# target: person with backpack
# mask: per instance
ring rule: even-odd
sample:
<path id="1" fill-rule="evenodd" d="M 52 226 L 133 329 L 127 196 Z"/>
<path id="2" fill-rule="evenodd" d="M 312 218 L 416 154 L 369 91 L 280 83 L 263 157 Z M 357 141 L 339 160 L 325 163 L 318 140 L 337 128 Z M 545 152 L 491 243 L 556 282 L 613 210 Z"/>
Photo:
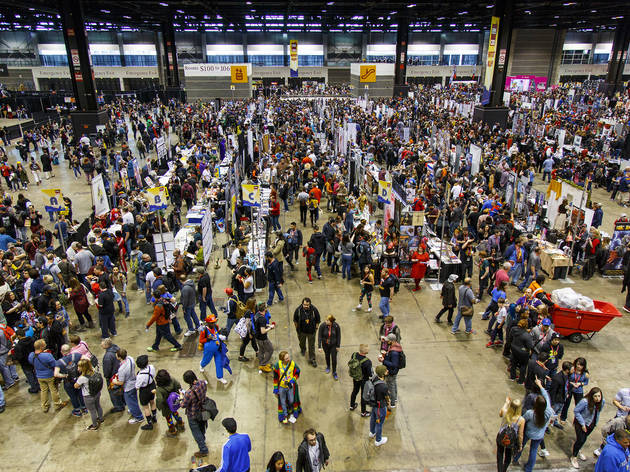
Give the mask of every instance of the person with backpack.
<path id="1" fill-rule="evenodd" d="M 327 317 L 325 322 L 319 326 L 318 335 L 318 347 L 320 351 L 323 350 L 325 354 L 326 366 L 325 371 L 327 375 L 331 370 L 331 360 L 332 362 L 332 371 L 334 380 L 338 380 L 337 369 L 337 354 L 340 348 L 341 332 L 340 328 L 336 321 L 336 319 L 332 314 Z"/>
<path id="2" fill-rule="evenodd" d="M 112 381 L 119 369 L 120 363 L 116 355 L 120 348 L 109 338 L 101 341 L 101 348 L 105 351 L 102 360 L 102 371 L 110 399 L 113 407 L 108 413 L 115 413 L 125 411 L 125 405 L 123 397 L 123 391 L 121 387 L 113 384 Z"/>
<path id="3" fill-rule="evenodd" d="M 135 387 L 138 392 L 139 402 L 145 416 L 147 423 L 140 428 L 143 430 L 153 430 L 153 423 L 157 422 L 156 412 L 157 410 L 155 399 L 156 386 L 155 381 L 156 370 L 154 366 L 149 364 L 147 355 L 140 355 L 136 360 L 136 364 L 139 370 L 136 375 Z"/>
<path id="4" fill-rule="evenodd" d="M 185 409 L 190 431 L 200 450 L 193 455 L 197 458 L 203 458 L 208 456 L 208 448 L 206 442 L 206 436 L 207 422 L 202 419 L 200 414 L 202 410 L 207 390 L 207 381 L 198 379 L 192 370 L 188 370 L 183 375 L 183 381 L 189 385 L 189 389 L 182 393 L 180 402 L 181 408 Z"/>
<path id="5" fill-rule="evenodd" d="M 295 423 L 302 410 L 299 395 L 299 391 L 297 381 L 300 374 L 300 370 L 296 363 L 292 360 L 290 354 L 286 351 L 279 352 L 279 361 L 272 366 L 273 376 L 273 394 L 277 396 L 278 406 L 278 419 L 281 424 Z"/>
<path id="6" fill-rule="evenodd" d="M 370 380 L 366 381 L 366 386 L 363 395 L 367 402 L 372 408 L 370 416 L 369 434 L 369 438 L 375 438 L 375 446 L 380 446 L 385 444 L 389 438 L 382 436 L 383 425 L 386 418 L 388 406 L 390 406 L 390 393 L 385 379 L 388 374 L 387 366 L 380 365 L 375 368 L 375 376 Z"/>
<path id="7" fill-rule="evenodd" d="M 259 365 L 259 373 L 268 373 L 272 371 L 269 362 L 273 353 L 273 345 L 268 337 L 268 333 L 276 327 L 275 322 L 269 323 L 270 315 L 264 303 L 259 303 L 252 323 L 255 338 L 258 349 L 257 354 Z"/>
<path id="8" fill-rule="evenodd" d="M 296 222 L 291 222 L 288 232 L 286 236 L 287 250 L 287 261 L 293 262 L 293 259 L 295 259 L 295 265 L 299 265 L 299 250 L 303 243 L 303 236 L 301 230 L 297 228 Z"/>
<path id="9" fill-rule="evenodd" d="M 101 374 L 95 372 L 91 362 L 87 359 L 81 359 L 78 363 L 78 370 L 79 376 L 74 384 L 74 388 L 80 389 L 87 409 L 90 414 L 92 422 L 86 429 L 90 431 L 98 430 L 99 426 L 103 423 L 103 411 L 100 403 L 100 399 L 103 382 Z M 98 379 L 100 379 L 100 388 L 99 383 Z"/>
<path id="10" fill-rule="evenodd" d="M 365 382 L 372 377 L 372 362 L 367 356 L 370 347 L 366 344 L 360 344 L 359 351 L 352 354 L 351 358 L 348 362 L 349 374 L 353 381 L 353 389 L 350 398 L 350 408 L 351 412 L 357 408 L 356 398 L 357 395 L 360 391 L 361 415 L 363 417 L 370 416 L 366 408 L 366 402 L 363 396 Z"/>
<path id="11" fill-rule="evenodd" d="M 135 363 L 133 358 L 127 355 L 127 351 L 121 347 L 116 353 L 116 358 L 119 363 L 118 370 L 110 382 L 114 385 L 118 385 L 122 387 L 124 400 L 131 417 L 128 421 L 129 424 L 135 424 L 143 422 L 144 418 L 140 409 L 138 402 L 136 386 L 136 382 Z"/>
<path id="12" fill-rule="evenodd" d="M 312 303 L 310 298 L 305 297 L 300 305 L 294 310 L 293 320 L 299 341 L 300 350 L 303 357 L 306 353 L 306 344 L 308 340 L 308 353 L 309 361 L 313 367 L 317 367 L 315 351 L 315 338 L 318 327 L 321 321 L 320 315 L 318 309 Z"/>
<path id="13" fill-rule="evenodd" d="M 224 358 L 225 346 L 223 340 L 226 338 L 218 332 L 217 319 L 214 315 L 209 315 L 205 320 L 205 325 L 200 333 L 199 340 L 199 349 L 203 351 L 203 356 L 200 365 L 200 372 L 204 372 L 204 368 L 214 359 L 215 363 L 215 369 L 217 380 L 223 384 L 229 383 L 223 377 Z"/>
<path id="14" fill-rule="evenodd" d="M 172 336 L 170 329 L 170 316 L 173 312 L 173 308 L 170 302 L 162 297 L 161 291 L 157 290 L 153 292 L 154 299 L 153 301 L 154 307 L 152 316 L 145 326 L 147 333 L 151 325 L 155 323 L 156 327 L 156 336 L 153 345 L 147 348 L 147 351 L 151 352 L 158 351 L 161 340 L 163 337 L 174 346 L 169 351 L 174 352 L 181 350 L 182 348 L 181 344 Z"/>
<path id="15" fill-rule="evenodd" d="M 232 288 L 229 287 L 224 289 L 224 291 L 228 297 L 226 305 L 226 311 L 227 319 L 225 329 L 226 333 L 225 340 L 227 341 L 231 330 L 233 326 L 237 323 L 238 319 L 237 312 L 240 306 L 242 311 L 240 312 L 241 318 L 244 313 L 244 306 L 238 299 Z"/>
<path id="16" fill-rule="evenodd" d="M 496 438 L 497 452 L 497 472 L 507 472 L 513 456 L 520 451 L 523 443 L 525 426 L 525 420 L 521 415 L 522 405 L 519 399 L 512 399 L 508 396 L 499 412 L 499 416 L 503 418 L 502 423 Z"/>
<path id="17" fill-rule="evenodd" d="M 160 411 L 166 420 L 168 426 L 167 437 L 176 438 L 177 434 L 185 430 L 184 424 L 182 419 L 178 412 L 179 402 L 179 394 L 181 390 L 181 386 L 179 382 L 170 376 L 167 370 L 162 369 L 157 371 L 155 378 L 156 390 L 156 406 Z"/>
<path id="18" fill-rule="evenodd" d="M 56 361 L 54 372 L 55 379 L 62 379 L 64 389 L 68 395 L 73 408 L 71 414 L 74 416 L 79 417 L 88 412 L 82 394 L 81 390 L 74 386 L 79 376 L 78 365 L 79 361 L 83 358 L 82 354 L 78 352 L 71 352 L 71 348 L 68 344 L 64 344 L 61 348 L 62 357 Z"/>
<path id="19" fill-rule="evenodd" d="M 41 406 L 44 413 L 48 412 L 50 407 L 49 398 L 49 391 L 55 406 L 55 411 L 61 410 L 69 403 L 66 401 L 61 401 L 58 388 L 54 378 L 54 369 L 56 361 L 52 354 L 46 348 L 46 341 L 43 339 L 38 339 L 34 344 L 34 352 L 29 353 L 28 360 L 33 366 L 40 386 L 40 392 Z"/>
<path id="20" fill-rule="evenodd" d="M 194 281 L 189 277 L 182 275 L 181 278 L 185 280 L 180 291 L 180 302 L 186 323 L 187 323 L 187 330 L 184 334 L 185 337 L 189 337 L 196 333 L 201 327 L 200 322 L 195 312 L 195 308 L 197 297 Z"/>
<path id="21" fill-rule="evenodd" d="M 7 389 L 13 387 L 19 379 L 16 367 L 12 363 L 7 363 L 10 352 L 12 348 L 12 344 L 15 333 L 13 329 L 5 324 L 6 320 L 5 323 L 0 323 L 0 372 L 4 380 L 4 388 Z"/>
<path id="22" fill-rule="evenodd" d="M 403 350 L 394 333 L 390 333 L 385 337 L 388 347 L 385 354 L 382 353 L 379 359 L 387 369 L 388 373 L 386 379 L 390 397 L 390 408 L 395 408 L 397 400 L 397 375 L 399 370 L 406 367 L 406 359 Z"/>

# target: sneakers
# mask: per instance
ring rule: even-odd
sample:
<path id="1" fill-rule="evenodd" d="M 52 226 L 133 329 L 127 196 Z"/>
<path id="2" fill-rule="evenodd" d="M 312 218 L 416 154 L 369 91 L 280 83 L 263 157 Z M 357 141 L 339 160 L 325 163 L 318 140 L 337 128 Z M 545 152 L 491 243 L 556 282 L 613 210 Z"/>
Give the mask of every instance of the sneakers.
<path id="1" fill-rule="evenodd" d="M 325 370 L 325 373 L 328 374 L 330 373 L 330 369 L 328 366 Z"/>
<path id="2" fill-rule="evenodd" d="M 571 457 L 570 460 L 571 466 L 576 469 L 579 469 L 580 466 L 579 465 L 577 457 Z"/>
<path id="3" fill-rule="evenodd" d="M 203 365 L 202 367 L 200 363 L 200 365 L 199 370 L 202 374 L 204 371 Z"/>
<path id="4" fill-rule="evenodd" d="M 361 417 L 369 417 L 370 415 L 370 413 L 366 412 L 362 412 L 361 415 Z"/>
<path id="5" fill-rule="evenodd" d="M 55 406 L 55 411 L 58 411 L 62 409 L 68 405 L 68 401 L 64 401 L 59 404 Z"/>
<path id="6" fill-rule="evenodd" d="M 291 415 L 288 419 L 289 422 L 293 424 L 296 423 L 297 420 L 296 420 L 295 416 Z"/>
<path id="7" fill-rule="evenodd" d="M 147 347 L 147 351 L 150 352 L 155 352 L 159 350 L 157 349 L 152 348 L 154 347 Z"/>
<path id="8" fill-rule="evenodd" d="M 367 311 L 367 312 L 371 312 L 372 311 L 372 307 L 369 307 Z"/>
<path id="9" fill-rule="evenodd" d="M 354 404 L 350 406 L 349 410 L 352 411 L 356 409 L 358 405 L 359 404 L 355 403 Z"/>
<path id="10" fill-rule="evenodd" d="M 183 348 L 180 346 L 178 347 L 173 347 L 168 350 L 171 352 L 176 352 L 181 350 Z"/>
<path id="11" fill-rule="evenodd" d="M 143 422 L 143 419 L 141 419 L 133 418 L 133 417 L 127 421 L 129 422 L 127 423 L 131 424 L 135 424 Z"/>
<path id="12" fill-rule="evenodd" d="M 492 346 L 495 344 L 491 341 L 490 341 L 486 344 L 486 348 L 494 347 Z"/>
<path id="13" fill-rule="evenodd" d="M 578 457 L 581 461 L 586 461 L 586 459 L 585 455 L 581 452 L 579 452 Z"/>
<path id="14" fill-rule="evenodd" d="M 244 356 L 239 356 L 238 359 L 238 361 L 244 362 L 248 362 L 250 359 Z"/>
<path id="15" fill-rule="evenodd" d="M 547 449 L 541 449 L 543 448 L 539 449 L 538 453 L 540 457 L 546 457 L 550 455 L 550 454 Z"/>
<path id="16" fill-rule="evenodd" d="M 153 430 L 153 425 L 152 423 L 148 423 L 144 425 L 139 429 L 146 430 Z"/>
<path id="17" fill-rule="evenodd" d="M 361 303 L 357 305 L 356 308 L 358 310 L 360 310 L 362 308 L 362 304 Z"/>
<path id="18" fill-rule="evenodd" d="M 435 323 L 440 323 L 442 322 L 439 318 L 435 317 L 434 320 Z"/>
<path id="19" fill-rule="evenodd" d="M 288 419 L 286 418 L 282 420 L 282 424 L 288 424 Z"/>
<path id="20" fill-rule="evenodd" d="M 228 382 L 227 380 L 223 378 L 218 378 L 220 379 L 216 379 L 223 384 L 227 384 Z"/>
<path id="21" fill-rule="evenodd" d="M 599 457 L 601 453 L 601 452 L 600 448 L 597 448 L 597 449 L 593 451 L 593 453 L 595 457 Z"/>
<path id="22" fill-rule="evenodd" d="M 388 442 L 388 438 L 383 436 L 381 439 L 381 441 L 376 441 L 375 444 L 376 447 L 383 445 Z"/>
<path id="23" fill-rule="evenodd" d="M 93 424 L 89 425 L 86 429 L 88 431 L 93 431 L 98 430 L 99 426 L 98 425 L 94 425 Z"/>
<path id="24" fill-rule="evenodd" d="M 498 340 L 494 342 L 494 345 L 499 346 L 503 345 L 503 342 L 500 340 Z"/>
<path id="25" fill-rule="evenodd" d="M 184 334 L 185 337 L 187 337 L 191 336 L 197 332 L 195 331 L 187 330 Z"/>
<path id="26" fill-rule="evenodd" d="M 629 313 L 630 313 L 630 308 L 625 306 L 624 304 L 623 309 L 623 310 Z"/>
<path id="27" fill-rule="evenodd" d="M 375 433 L 370 432 L 369 434 L 369 438 L 371 438 L 375 437 Z"/>
<path id="28" fill-rule="evenodd" d="M 338 376 L 336 372 L 333 372 L 333 376 L 334 380 L 338 381 L 336 380 L 338 380 Z"/>

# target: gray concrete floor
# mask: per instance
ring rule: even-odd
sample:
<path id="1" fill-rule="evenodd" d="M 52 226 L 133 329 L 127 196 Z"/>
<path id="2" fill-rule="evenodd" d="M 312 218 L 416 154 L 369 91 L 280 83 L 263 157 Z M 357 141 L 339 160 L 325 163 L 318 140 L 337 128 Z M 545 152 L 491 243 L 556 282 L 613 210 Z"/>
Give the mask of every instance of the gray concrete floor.
<path id="1" fill-rule="evenodd" d="M 235 416 L 240 431 L 252 436 L 252 471 L 262 471 L 273 451 L 281 450 L 292 464 L 304 430 L 312 426 L 325 434 L 331 453 L 330 471 L 495 471 L 495 436 L 499 424 L 498 411 L 507 394 L 520 398 L 524 390 L 507 379 L 506 362 L 497 350 L 485 348 L 484 324 L 476 314 L 473 324 L 478 333 L 471 337 L 450 335 L 445 322 L 439 325 L 431 321 L 441 305 L 439 295 L 424 284 L 422 292 L 413 292 L 404 285 L 392 304 L 392 312 L 402 331 L 402 344 L 408 359 L 407 368 L 398 375 L 399 406 L 385 422 L 384 431 L 390 442 L 378 449 L 368 437 L 368 419 L 361 418 L 358 411 L 347 411 L 352 383 L 347 373 L 346 361 L 361 343 L 369 343 L 373 363 L 378 349 L 378 295 L 373 313 L 352 311 L 360 294 L 357 279 L 348 282 L 324 269 L 324 278 L 308 284 L 302 261 L 295 272 L 286 274 L 285 301 L 272 307 L 272 318 L 279 325 L 270 336 L 276 352 L 290 350 L 303 371 L 299 381 L 304 412 L 295 425 L 283 426 L 278 423 L 270 375 L 259 375 L 255 362 L 241 363 L 236 360 L 238 344 L 236 335 L 228 342 L 234 373 L 225 387 L 216 381 L 211 365 L 206 371 L 209 395 L 217 402 L 221 417 Z M 188 430 L 175 440 L 165 437 L 166 425 L 162 418 L 155 430 L 147 432 L 127 423 L 127 414 L 106 414 L 104 424 L 98 432 L 85 432 L 89 419 L 72 417 L 68 408 L 56 413 L 42 414 L 37 396 L 28 395 L 25 381 L 6 393 L 7 411 L 1 416 L 7 439 L 0 444 L 1 470 L 24 470 L 51 471 L 78 469 L 89 471 L 185 471 L 196 447 Z M 620 369 L 620 360 L 629 355 L 623 339 L 630 334 L 630 323 L 625 317 L 614 321 L 591 340 L 575 345 L 565 340 L 566 360 L 581 356 L 588 358 L 592 386 L 602 387 L 607 404 L 601 421 L 613 416 L 612 399 L 618 389 L 626 386 L 627 371 Z M 322 315 L 335 314 L 342 330 L 342 346 L 339 357 L 339 382 L 324 373 L 324 356 L 318 356 L 319 368 L 312 368 L 299 354 L 298 341 L 291 322 L 292 313 L 304 296 L 310 296 Z M 145 333 L 143 326 L 150 315 L 141 293 L 130 290 L 131 318 L 118 320 L 118 336 L 114 341 L 135 357 L 146 352 L 155 332 Z M 75 181 L 65 162 L 55 169 L 56 176 L 41 187 L 59 187 L 72 199 L 77 220 L 87 216 L 91 204 L 89 189 L 84 180 Z M 180 379 L 185 369 L 197 369 L 201 354 L 196 349 L 196 340 L 185 339 L 183 352 L 173 354 L 167 350 L 150 354 L 150 362 Z M 551 454 L 548 459 L 538 459 L 538 469 L 566 468 L 574 435 L 571 427 L 562 432 L 555 429 L 546 439 Z M 586 283 L 574 276 L 572 288 L 593 298 L 607 300 L 621 308 L 624 298 L 620 293 L 621 281 L 595 277 Z M 217 464 L 226 435 L 219 421 L 210 424 L 207 436 L 211 462 Z M 610 232 L 614 218 L 624 211 L 596 189 L 594 199 L 605 204 L 604 229 Z M 220 298 L 230 276 L 224 262 L 219 270 L 211 270 L 215 295 Z M 599 445 L 599 432 L 594 432 L 582 450 L 590 458 L 582 470 L 592 470 L 591 452 Z M 84 337 L 100 358 L 99 332 L 95 328 Z M 41 207 L 41 190 L 33 186 L 26 194 Z M 283 227 L 299 216 L 293 211 L 282 216 Z M 567 286 L 559 281 L 549 281 L 546 290 Z M 102 402 L 105 412 L 111 407 L 106 394 Z M 514 300 L 518 295 L 512 287 L 507 297 Z M 257 298 L 267 298 L 264 290 Z M 311 234 L 307 227 L 305 239 Z"/>

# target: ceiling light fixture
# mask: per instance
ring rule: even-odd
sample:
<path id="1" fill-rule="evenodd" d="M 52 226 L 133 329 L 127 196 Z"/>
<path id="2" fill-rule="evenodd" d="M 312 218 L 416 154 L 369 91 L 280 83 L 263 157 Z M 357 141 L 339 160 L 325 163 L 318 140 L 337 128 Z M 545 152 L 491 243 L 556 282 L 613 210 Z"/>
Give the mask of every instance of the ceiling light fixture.
<path id="1" fill-rule="evenodd" d="M 572 6 L 576 5 L 576 2 L 567 2 L 563 3 L 563 6 Z"/>
<path id="2" fill-rule="evenodd" d="M 417 7 L 416 6 L 416 4 L 410 4 L 406 6 L 409 8 Z"/>
<path id="3" fill-rule="evenodd" d="M 489 9 L 491 8 L 494 8 L 495 5 L 494 4 L 490 4 L 485 7 Z"/>
<path id="4" fill-rule="evenodd" d="M 181 14 L 184 14 L 185 12 L 183 10 L 179 9 L 177 10 L 175 11 Z"/>
<path id="5" fill-rule="evenodd" d="M 330 1 L 326 3 L 328 4 L 326 5 L 332 6 L 330 5 L 334 5 L 334 1 Z"/>
<path id="6" fill-rule="evenodd" d="M 622 19 L 625 17 L 623 16 L 614 16 L 616 17 L 612 17 L 611 19 L 616 19 L 614 20 L 618 19 Z"/>
<path id="7" fill-rule="evenodd" d="M 461 11 L 463 12 L 459 12 L 458 15 L 463 15 L 468 13 L 468 11 Z"/>
<path id="8" fill-rule="evenodd" d="M 103 13 L 110 14 L 108 13 L 112 13 L 108 10 L 103 9 L 99 10 Z"/>

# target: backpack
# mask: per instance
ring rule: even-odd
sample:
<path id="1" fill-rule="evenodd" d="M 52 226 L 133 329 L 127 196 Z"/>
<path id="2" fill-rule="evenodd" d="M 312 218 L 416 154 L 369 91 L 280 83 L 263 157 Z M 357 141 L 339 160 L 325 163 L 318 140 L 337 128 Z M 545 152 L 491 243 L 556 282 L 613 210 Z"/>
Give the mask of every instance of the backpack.
<path id="1" fill-rule="evenodd" d="M 353 380 L 359 381 L 363 379 L 362 364 L 368 359 L 364 358 L 360 360 L 357 357 L 357 353 L 353 353 L 351 359 L 348 361 L 349 375 Z"/>
<path id="2" fill-rule="evenodd" d="M 102 390 L 104 381 L 103 382 L 103 377 L 100 372 L 96 371 L 88 378 L 88 391 L 90 396 L 94 396 L 98 394 Z"/>
<path id="3" fill-rule="evenodd" d="M 236 300 L 236 319 L 240 319 L 245 315 L 246 311 L 246 307 L 244 303 L 240 301 Z"/>
<path id="4" fill-rule="evenodd" d="M 78 362 L 71 361 L 70 365 L 66 363 L 63 359 L 60 359 L 60 360 L 66 368 L 66 372 L 68 376 L 66 380 L 71 383 L 74 383 L 76 380 L 80 375 L 78 371 Z"/>
<path id="5" fill-rule="evenodd" d="M 398 293 L 400 289 L 400 281 L 398 277 L 393 274 L 390 274 L 391 277 L 393 277 L 394 283 L 394 293 Z"/>
<path id="6" fill-rule="evenodd" d="M 512 424 L 503 424 L 499 430 L 496 437 L 496 442 L 497 446 L 501 446 L 505 448 L 512 449 L 518 449 L 519 445 L 519 439 L 515 429 Z"/>
<path id="7" fill-rule="evenodd" d="M 404 369 L 406 366 L 406 356 L 404 352 L 400 350 L 399 354 L 399 358 L 398 369 Z"/>
<path id="8" fill-rule="evenodd" d="M 376 407 L 375 390 L 375 386 L 378 384 L 384 384 L 385 382 L 377 377 L 365 381 L 362 398 L 366 403 L 368 405 L 372 407 Z"/>

